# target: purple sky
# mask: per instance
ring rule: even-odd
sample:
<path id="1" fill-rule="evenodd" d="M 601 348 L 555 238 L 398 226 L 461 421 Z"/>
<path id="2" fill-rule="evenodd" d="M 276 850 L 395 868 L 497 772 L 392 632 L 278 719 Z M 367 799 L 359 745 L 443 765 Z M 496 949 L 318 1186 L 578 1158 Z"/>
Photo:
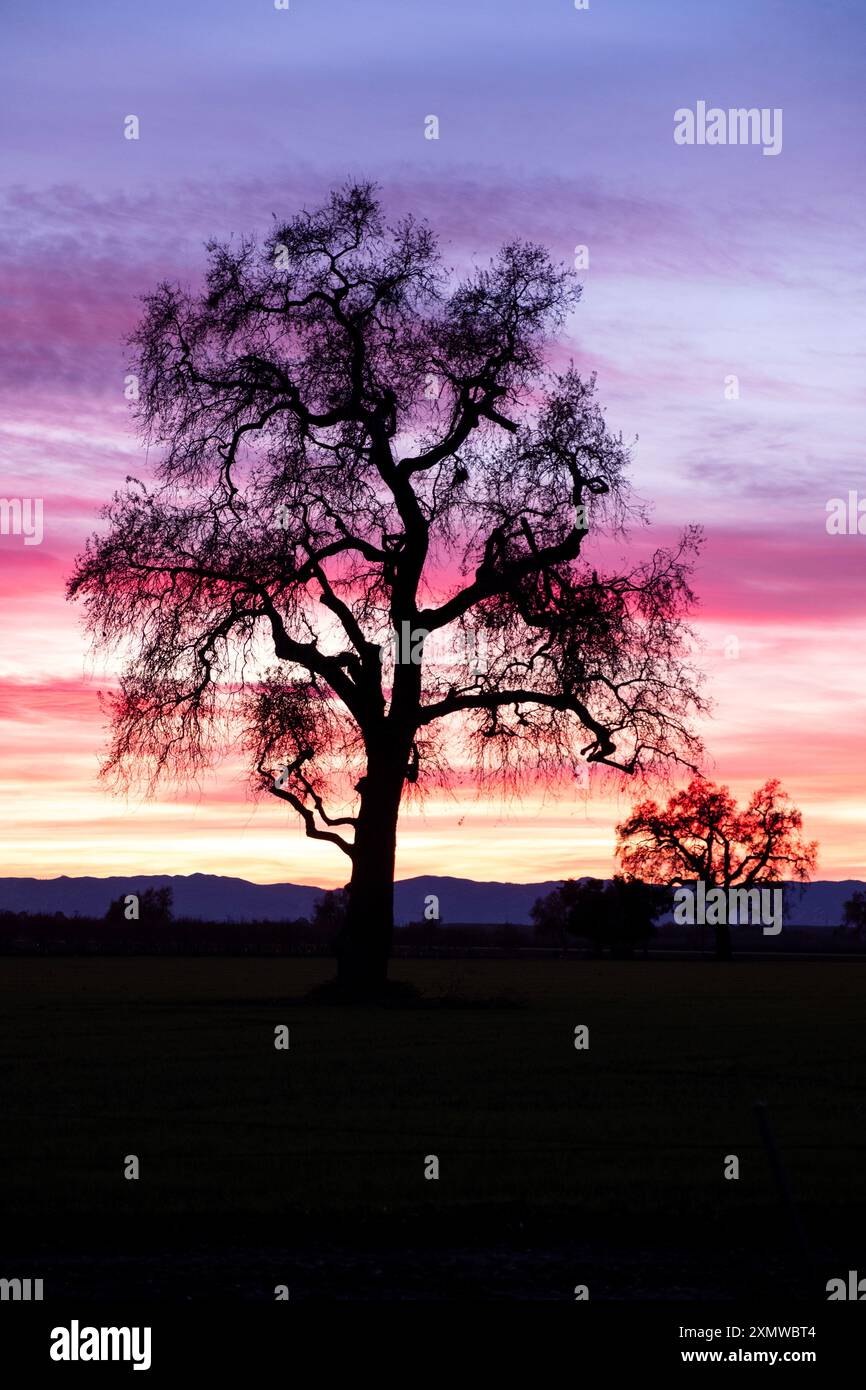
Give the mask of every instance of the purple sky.
<path id="1" fill-rule="evenodd" d="M 750 0 L 720 5 L 683 0 L 593 0 L 585 13 L 570 2 L 292 0 L 286 12 L 265 1 L 91 3 L 21 9 L 4 16 L 7 62 L 0 97 L 6 147 L 0 220 L 6 254 L 2 271 L 0 495 L 45 497 L 45 543 L 32 549 L 0 536 L 0 591 L 5 639 L 0 657 L 0 811 L 15 821 L 0 873 L 156 871 L 214 867 L 262 879 L 339 877 L 343 866 L 291 833 L 278 810 L 248 806 L 238 781 L 217 780 L 195 803 L 192 830 L 187 800 L 168 796 L 155 807 L 118 807 L 93 782 L 101 736 L 85 642 L 61 595 L 71 557 L 111 489 L 145 465 L 123 401 L 123 336 L 136 320 L 137 296 L 163 277 L 196 280 L 205 238 L 262 229 L 351 175 L 376 178 L 391 209 L 428 215 L 458 265 L 517 235 L 541 240 L 569 263 L 579 242 L 591 250 L 583 297 L 558 350 L 598 376 L 611 423 L 638 440 L 632 473 L 639 493 L 654 502 L 659 537 L 692 520 L 706 525 L 709 540 L 698 582 L 715 719 L 705 731 L 717 774 L 740 792 L 779 774 L 803 809 L 829 877 L 863 873 L 866 695 L 866 536 L 827 536 L 825 503 L 855 488 L 865 498 L 864 417 L 866 234 L 862 92 L 866 22 L 863 1 Z M 609 871 L 613 823 L 623 807 L 602 793 L 580 807 L 533 804 L 508 814 L 511 877 L 552 877 L 579 868 Z M 455 870 L 495 878 L 503 813 L 474 802 L 457 837 L 462 806 L 435 802 L 403 828 L 401 872 Z M 755 147 L 678 147 L 673 140 L 675 109 L 707 105 L 783 109 L 783 152 L 772 159 Z M 140 117 L 141 139 L 122 138 L 126 115 Z M 424 117 L 439 117 L 440 140 L 424 140 Z M 727 375 L 739 376 L 740 400 L 724 400 Z M 721 655 L 730 635 L 740 642 L 736 661 Z M 46 822 L 45 786 L 57 789 Z"/>

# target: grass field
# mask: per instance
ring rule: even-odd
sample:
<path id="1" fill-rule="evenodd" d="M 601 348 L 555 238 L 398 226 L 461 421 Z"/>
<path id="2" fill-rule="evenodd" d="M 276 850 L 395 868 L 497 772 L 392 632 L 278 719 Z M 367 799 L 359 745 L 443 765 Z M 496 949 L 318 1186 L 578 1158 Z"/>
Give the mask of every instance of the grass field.
<path id="1" fill-rule="evenodd" d="M 231 959 L 6 959 L 0 972 L 2 1206 L 6 1231 L 33 1232 L 35 1245 L 82 1229 L 138 1239 L 150 1232 L 164 1248 L 190 1230 L 235 1245 L 254 1229 L 256 1245 L 300 1241 L 309 1261 L 322 1241 L 401 1244 L 449 1241 L 463 1248 L 589 1241 L 598 1256 L 640 1250 L 642 1267 L 699 1244 L 706 1250 L 743 1242 L 786 1265 L 790 1231 L 755 1121 L 754 1101 L 764 1100 L 795 1199 L 820 1259 L 846 1258 L 860 1246 L 866 1208 L 866 1038 L 863 1026 L 864 967 L 853 963 L 701 963 L 588 961 L 400 962 L 391 973 L 415 985 L 421 997 L 414 1007 L 344 1008 L 307 1004 L 304 995 L 333 971 L 331 961 Z M 123 1179 L 124 1159 L 134 1153 L 140 1160 L 140 1180 Z M 274 1050 L 274 1028 L 290 1027 L 290 1050 Z M 740 1180 L 722 1177 L 726 1155 L 739 1157 Z M 439 1157 L 439 1181 L 424 1180 L 425 1156 Z M 589 1026 L 589 1050 L 574 1049 L 574 1028 Z"/>

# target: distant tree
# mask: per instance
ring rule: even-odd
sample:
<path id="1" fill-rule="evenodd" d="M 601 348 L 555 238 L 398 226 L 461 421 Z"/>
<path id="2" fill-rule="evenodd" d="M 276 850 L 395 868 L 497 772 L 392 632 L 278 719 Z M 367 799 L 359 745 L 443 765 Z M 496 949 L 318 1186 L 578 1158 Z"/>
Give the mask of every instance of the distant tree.
<path id="1" fill-rule="evenodd" d="M 856 890 L 851 898 L 846 901 L 843 911 L 842 926 L 850 932 L 855 938 L 859 939 L 866 936 L 866 890 Z"/>
<path id="2" fill-rule="evenodd" d="M 429 934 L 437 932 L 445 926 L 445 920 L 443 916 L 429 917 L 423 915 L 406 923 L 401 929 L 402 932 L 410 928 L 414 930 L 425 932 Z"/>
<path id="3" fill-rule="evenodd" d="M 667 887 L 620 875 L 614 875 L 605 894 L 606 924 L 605 940 L 618 952 L 631 954 L 638 945 L 644 950 L 655 931 L 655 920 L 670 907 L 671 894 Z"/>
<path id="4" fill-rule="evenodd" d="M 549 345 L 581 294 L 571 271 L 553 265 L 544 249 L 515 240 L 461 281 L 442 266 L 432 231 L 408 217 L 388 227 L 373 188 L 363 184 L 337 190 L 323 207 L 276 223 L 265 243 L 210 244 L 207 283 L 200 293 L 163 282 L 150 297 L 133 341 L 142 433 L 160 457 L 155 487 L 132 479 L 106 510 L 107 526 L 79 560 L 68 594 L 84 599 L 96 643 L 122 645 L 128 661 L 116 699 L 107 775 L 191 778 L 234 742 L 245 747 L 255 788 L 291 806 L 310 837 L 335 845 L 352 863 L 338 973 L 346 994 L 375 996 L 384 986 L 393 933 L 393 885 L 398 817 L 405 794 L 445 778 L 461 748 L 475 758 L 479 780 L 519 787 L 525 779 L 569 779 L 586 761 L 630 773 L 697 758 L 690 716 L 701 707 L 684 619 L 693 601 L 689 580 L 697 533 L 609 573 L 584 552 L 588 535 L 623 538 L 627 518 L 641 515 L 626 486 L 627 445 L 609 430 L 591 379 L 549 367 Z"/>
<path id="5" fill-rule="evenodd" d="M 345 926 L 348 897 L 346 889 L 342 888 L 324 892 L 314 903 L 312 922 L 313 930 L 318 938 L 324 937 L 331 941 L 337 941 Z"/>
<path id="6" fill-rule="evenodd" d="M 673 795 L 663 807 L 651 799 L 637 803 L 629 817 L 617 827 L 617 856 L 625 871 L 646 880 L 675 886 L 702 880 L 705 884 L 725 888 L 779 882 L 784 878 L 807 882 L 817 861 L 817 842 L 806 842 L 802 835 L 802 816 L 774 778 L 755 791 L 745 809 L 740 811 L 728 788 L 697 777 L 683 790 Z M 728 960 L 732 954 L 729 923 L 715 925 L 717 957 Z"/>
<path id="7" fill-rule="evenodd" d="M 593 877 L 567 881 L 534 903 L 531 913 L 537 937 L 564 943 L 570 935 L 588 940 L 597 955 L 608 949 L 612 955 L 630 955 L 637 946 L 645 947 L 653 932 L 655 919 L 667 908 L 670 895 L 666 889 L 618 875 L 608 883 Z"/>
<path id="8" fill-rule="evenodd" d="M 147 888 L 142 894 L 128 895 L 121 895 L 110 904 L 105 914 L 105 921 L 115 925 L 125 924 L 132 920 L 137 920 L 148 926 L 164 926 L 171 922 L 173 917 L 173 889 L 169 886 L 158 888 Z M 137 917 L 129 915 L 130 909 L 127 899 L 131 896 L 138 897 Z"/>
<path id="9" fill-rule="evenodd" d="M 568 879 L 549 893 L 537 899 L 533 905 L 530 914 L 536 938 L 545 944 L 558 945 L 565 951 L 573 922 L 577 920 L 578 912 L 585 916 L 593 898 L 598 897 L 603 889 L 603 881 L 589 878 Z"/>

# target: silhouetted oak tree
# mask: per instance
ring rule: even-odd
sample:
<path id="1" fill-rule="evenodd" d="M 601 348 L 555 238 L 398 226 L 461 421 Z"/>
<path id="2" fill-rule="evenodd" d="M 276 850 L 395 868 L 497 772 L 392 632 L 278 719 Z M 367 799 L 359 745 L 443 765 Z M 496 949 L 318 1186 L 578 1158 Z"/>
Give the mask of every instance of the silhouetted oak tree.
<path id="1" fill-rule="evenodd" d="M 702 880 L 705 884 L 725 888 L 778 883 L 785 878 L 807 882 L 817 863 L 817 842 L 806 842 L 802 835 L 802 813 L 793 806 L 776 778 L 768 781 L 753 794 L 744 810 L 739 808 L 728 789 L 699 776 L 662 806 L 648 799 L 635 806 L 630 817 L 617 827 L 617 855 L 626 873 L 661 884 L 679 885 Z M 715 924 L 717 957 L 728 960 L 733 953 L 728 922 Z"/>
<path id="2" fill-rule="evenodd" d="M 352 862 L 339 975 L 348 992 L 376 992 L 384 983 L 391 943 L 395 836 L 404 790 L 447 776 L 461 750 L 475 749 L 479 776 L 501 780 L 572 775 L 580 758 L 631 773 L 697 754 L 687 723 L 698 699 L 682 619 L 692 600 L 687 578 L 696 533 L 628 570 L 605 574 L 581 555 L 588 533 L 621 533 L 628 506 L 624 477 L 628 449 L 607 428 L 590 379 L 545 368 L 545 342 L 579 298 L 579 286 L 537 246 L 515 242 L 461 280 L 443 269 L 431 230 L 409 218 L 387 227 L 373 189 L 362 184 L 336 191 L 324 207 L 275 226 L 266 243 L 210 244 L 206 287 L 198 294 L 164 283 L 149 298 L 134 340 L 143 436 L 160 451 L 155 485 L 132 480 L 106 509 L 107 531 L 91 541 L 69 586 L 85 600 L 95 641 L 127 645 L 127 665 L 114 706 L 108 773 L 193 776 L 235 737 L 244 741 L 256 786 L 290 805 L 311 837 L 334 844 Z"/>

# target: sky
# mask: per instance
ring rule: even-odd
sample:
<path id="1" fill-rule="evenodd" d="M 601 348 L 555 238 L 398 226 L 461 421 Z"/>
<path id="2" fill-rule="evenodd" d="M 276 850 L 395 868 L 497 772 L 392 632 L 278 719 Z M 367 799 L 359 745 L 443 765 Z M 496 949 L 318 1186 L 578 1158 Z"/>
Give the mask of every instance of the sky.
<path id="1" fill-rule="evenodd" d="M 0 498 L 43 499 L 43 543 L 0 534 L 0 875 L 223 872 L 263 882 L 343 883 L 347 864 L 337 850 L 307 841 L 285 806 L 250 801 L 241 767 L 223 762 L 195 787 L 120 800 L 96 781 L 105 732 L 97 697 L 116 673 L 90 646 L 63 589 L 74 558 L 114 488 L 151 467 L 124 400 L 125 337 L 138 317 L 140 296 L 164 278 L 196 284 L 207 238 L 266 230 L 351 177 L 374 178 L 389 212 L 427 216 L 451 261 L 485 260 L 514 236 L 540 241 L 565 264 L 585 245 L 584 293 L 555 350 L 593 372 L 611 426 L 633 440 L 632 484 L 653 507 L 651 536 L 667 542 L 685 523 L 701 523 L 708 538 L 694 582 L 701 603 L 696 618 L 713 715 L 702 725 L 709 774 L 743 797 L 769 777 L 780 777 L 820 845 L 820 877 L 866 877 L 866 535 L 827 533 L 828 501 L 866 498 L 864 368 L 866 364 L 866 153 L 860 93 L 866 36 L 863 0 L 728 0 L 595 0 L 579 11 L 571 0 L 291 0 L 284 10 L 265 0 L 152 0 L 132 6 L 84 0 L 74 6 L 22 7 L 4 14 L 5 70 L 0 92 L 4 155 L 0 185 Z M 405 812 L 399 836 L 398 877 L 430 872 L 523 882 L 612 871 L 615 830 L 634 793 L 593 782 L 590 792 L 504 803 L 457 776 L 454 787 Z M 675 112 L 698 106 L 781 111 L 782 147 L 675 143 Z M 127 116 L 138 116 L 139 139 L 123 138 Z M 424 138 L 428 116 L 438 117 L 439 139 Z"/>

